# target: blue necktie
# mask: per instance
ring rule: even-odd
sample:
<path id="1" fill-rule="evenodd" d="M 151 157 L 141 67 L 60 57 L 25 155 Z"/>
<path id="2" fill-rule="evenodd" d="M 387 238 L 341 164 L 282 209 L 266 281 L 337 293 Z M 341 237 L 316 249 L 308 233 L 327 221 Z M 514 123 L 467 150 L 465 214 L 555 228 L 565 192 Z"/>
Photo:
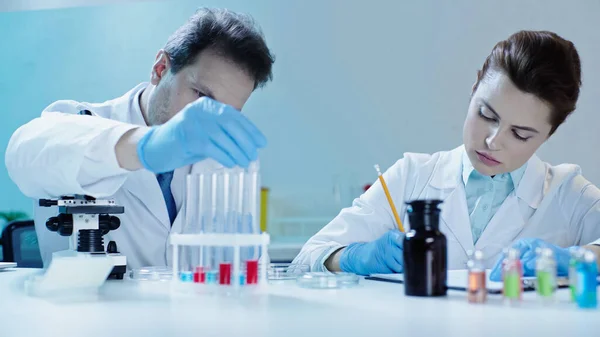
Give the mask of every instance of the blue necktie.
<path id="1" fill-rule="evenodd" d="M 173 171 L 162 173 L 156 175 L 159 184 L 165 201 L 168 212 L 171 226 L 176 218 L 177 212 L 175 201 L 170 188 L 171 182 L 173 178 Z"/>

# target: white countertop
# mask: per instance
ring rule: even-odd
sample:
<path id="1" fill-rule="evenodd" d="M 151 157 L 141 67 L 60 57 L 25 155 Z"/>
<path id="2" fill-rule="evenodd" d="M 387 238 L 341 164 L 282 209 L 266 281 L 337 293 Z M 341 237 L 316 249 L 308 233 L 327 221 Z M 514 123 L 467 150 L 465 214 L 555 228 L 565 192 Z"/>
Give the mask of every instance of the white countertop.
<path id="1" fill-rule="evenodd" d="M 570 303 L 567 289 L 559 289 L 557 303 L 546 308 L 540 305 L 534 292 L 526 292 L 521 307 L 509 307 L 503 304 L 500 295 L 489 295 L 486 305 L 467 304 L 465 292 L 449 291 L 448 297 L 438 298 L 405 297 L 403 285 L 361 279 L 359 287 L 334 290 L 315 290 L 298 288 L 293 280 L 269 285 L 263 294 L 227 295 L 193 295 L 185 297 L 169 297 L 167 293 L 145 292 L 134 281 L 108 281 L 98 294 L 90 298 L 74 300 L 54 300 L 30 297 L 23 292 L 23 279 L 40 270 L 13 269 L 0 272 L 0 336 L 60 336 L 97 337 L 128 336 L 166 337 L 185 336 L 326 336 L 467 336 L 596 336 L 600 330 L 600 310 L 582 310 Z"/>

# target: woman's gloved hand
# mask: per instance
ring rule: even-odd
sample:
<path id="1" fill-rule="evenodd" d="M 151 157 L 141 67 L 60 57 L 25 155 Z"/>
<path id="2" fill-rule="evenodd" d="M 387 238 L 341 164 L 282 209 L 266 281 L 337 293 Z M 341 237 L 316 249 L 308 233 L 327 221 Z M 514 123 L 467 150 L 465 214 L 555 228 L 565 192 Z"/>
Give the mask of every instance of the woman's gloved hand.
<path id="1" fill-rule="evenodd" d="M 346 247 L 342 253 L 340 259 L 340 269 L 345 272 L 354 273 L 360 275 L 367 275 L 379 273 L 399 273 L 403 272 L 403 244 L 404 234 L 396 229 L 386 233 L 378 239 L 374 241 L 366 243 L 353 243 Z"/>
<path id="2" fill-rule="evenodd" d="M 558 276 L 567 276 L 568 272 L 570 257 L 570 248 L 562 248 L 539 239 L 528 238 L 526 239 L 522 239 L 516 242 L 512 247 L 520 250 L 520 258 L 523 269 L 523 276 L 535 276 L 536 260 L 537 253 L 536 248 L 550 248 L 553 252 L 557 265 L 557 270 Z M 503 252 L 500 256 L 490 274 L 490 280 L 495 281 L 502 281 L 502 267 L 505 256 Z"/>

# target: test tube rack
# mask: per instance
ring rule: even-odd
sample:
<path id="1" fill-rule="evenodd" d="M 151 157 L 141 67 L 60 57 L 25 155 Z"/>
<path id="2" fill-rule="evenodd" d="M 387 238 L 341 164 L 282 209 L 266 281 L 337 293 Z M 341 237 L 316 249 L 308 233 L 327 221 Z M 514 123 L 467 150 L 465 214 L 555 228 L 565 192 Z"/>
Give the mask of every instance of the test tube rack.
<path id="1" fill-rule="evenodd" d="M 192 246 L 200 248 L 205 247 L 216 247 L 233 248 L 232 274 L 233 280 L 239 280 L 241 273 L 241 258 L 240 249 L 243 247 L 261 247 L 262 256 L 263 262 L 258 264 L 258 280 L 257 285 L 261 286 L 267 284 L 267 265 L 268 260 L 267 251 L 270 241 L 270 237 L 268 233 L 254 234 L 230 233 L 210 233 L 180 234 L 172 233 L 169 239 L 172 248 L 173 258 L 172 262 L 173 274 L 172 280 L 175 284 L 182 283 L 180 276 L 179 249 L 181 247 Z M 235 291 L 241 287 L 239 282 L 233 281 L 230 285 Z"/>

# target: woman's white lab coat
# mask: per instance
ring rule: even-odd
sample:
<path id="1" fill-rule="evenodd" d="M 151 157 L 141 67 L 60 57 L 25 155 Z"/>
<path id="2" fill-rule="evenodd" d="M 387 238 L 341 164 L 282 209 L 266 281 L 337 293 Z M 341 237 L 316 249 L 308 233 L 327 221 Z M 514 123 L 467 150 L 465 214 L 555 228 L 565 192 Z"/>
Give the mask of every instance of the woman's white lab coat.
<path id="1" fill-rule="evenodd" d="M 491 220 L 474 246 L 473 242 L 464 186 L 461 180 L 463 145 L 451 151 L 428 154 L 407 153 L 383 174 L 406 230 L 410 228 L 405 202 L 415 199 L 433 198 L 443 200 L 440 222 L 440 228 L 447 238 L 448 246 L 448 269 L 464 269 L 468 260 L 467 251 L 476 249 L 482 250 L 486 259 L 486 265 L 491 268 L 501 250 L 520 238 L 535 237 L 563 247 L 590 243 L 600 237 L 600 190 L 582 177 L 579 166 L 567 164 L 552 166 L 543 162 L 535 154 L 529 161 L 523 177 L 516 190 L 508 196 Z M 294 262 L 308 264 L 314 270 L 324 270 L 323 263 L 335 250 L 354 242 L 366 242 L 374 240 L 395 227 L 395 222 L 381 185 L 377 182 L 348 208 L 344 210 L 305 244 Z"/>
<path id="2" fill-rule="evenodd" d="M 24 194 L 35 199 L 34 214 L 37 235 L 43 260 L 47 265 L 53 252 L 68 248 L 68 239 L 46 229 L 45 223 L 48 218 L 57 214 L 57 208 L 44 208 L 37 206 L 37 198 L 54 198 L 64 195 L 85 194 L 103 198 L 115 199 L 117 204 L 124 206 L 125 213 L 120 215 L 121 227 L 105 236 L 105 245 L 111 240 L 115 240 L 121 253 L 127 257 L 129 268 L 168 265 L 171 259 L 168 243 L 168 236 L 171 230 L 179 231 L 182 221 L 178 215 L 171 229 L 168 213 L 160 187 L 154 174 L 144 169 L 132 172 L 120 168 L 113 149 L 123 134 L 134 127 L 146 125 L 139 107 L 139 94 L 148 84 L 142 83 L 120 98 L 97 104 L 68 101 L 58 101 L 45 109 L 41 116 L 21 127 L 12 135 L 6 153 L 5 162 L 10 176 Z M 190 165 L 175 170 L 171 188 L 178 210 L 182 207 L 186 174 L 190 172 Z M 80 110 L 90 110 L 94 116 L 76 115 Z M 220 166 L 215 161 L 203 161 L 203 166 Z"/>

